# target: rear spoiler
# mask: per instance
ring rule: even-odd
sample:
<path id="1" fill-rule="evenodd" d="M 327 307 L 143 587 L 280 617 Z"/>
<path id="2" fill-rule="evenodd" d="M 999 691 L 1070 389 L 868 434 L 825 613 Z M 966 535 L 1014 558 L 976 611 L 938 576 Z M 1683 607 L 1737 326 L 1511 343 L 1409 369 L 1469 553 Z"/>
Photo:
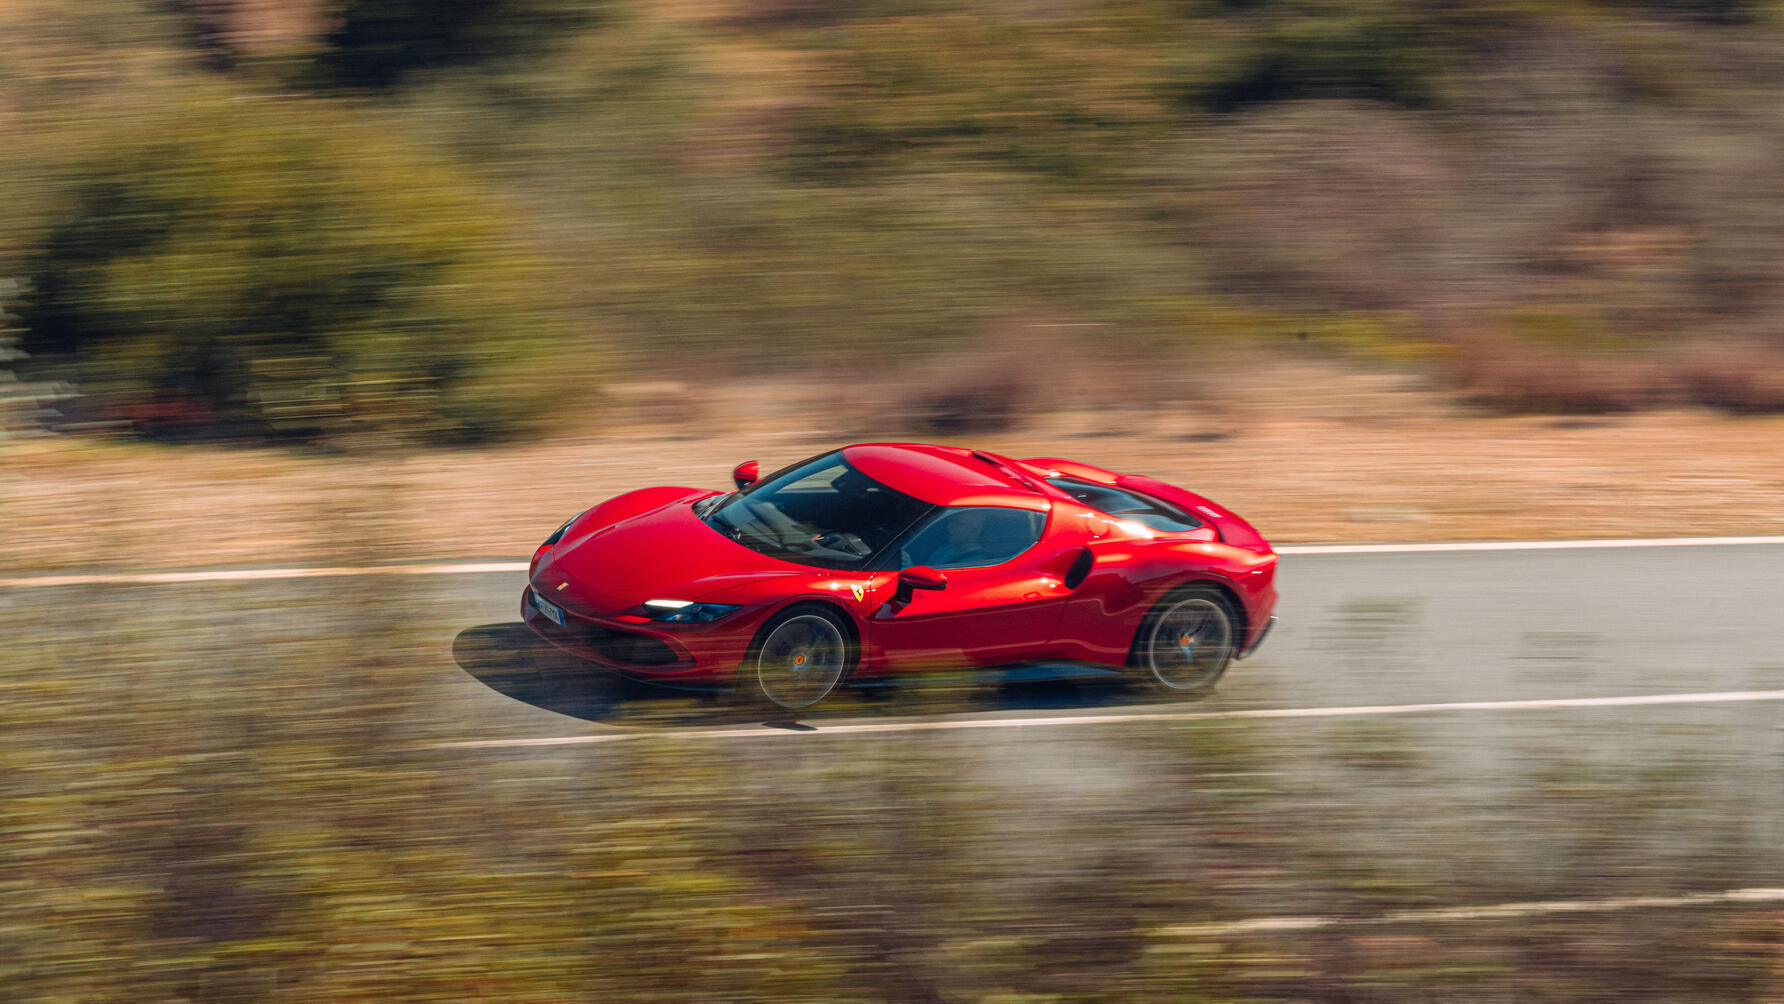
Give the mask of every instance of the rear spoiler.
<path id="1" fill-rule="evenodd" d="M 1224 543 L 1262 553 L 1272 550 L 1266 539 L 1242 517 L 1202 496 L 1153 478 L 1135 475 L 1124 475 L 1087 464 L 1060 458 L 1030 458 L 1017 462 L 1035 470 L 1045 477 L 1061 475 L 1100 484 L 1126 488 L 1163 500 L 1179 507 L 1212 527 Z"/>
<path id="2" fill-rule="evenodd" d="M 1272 550 L 1266 539 L 1248 522 L 1233 512 L 1200 495 L 1149 477 L 1130 475 L 1117 477 L 1116 485 L 1159 498 L 1183 508 L 1189 513 L 1205 520 L 1214 527 L 1224 543 L 1258 552 L 1268 552 Z"/>

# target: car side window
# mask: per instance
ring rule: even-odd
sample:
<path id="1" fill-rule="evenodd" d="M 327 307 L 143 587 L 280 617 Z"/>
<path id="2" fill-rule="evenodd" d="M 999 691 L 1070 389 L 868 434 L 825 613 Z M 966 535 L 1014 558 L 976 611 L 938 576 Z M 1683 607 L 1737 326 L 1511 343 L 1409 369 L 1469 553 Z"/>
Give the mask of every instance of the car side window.
<path id="1" fill-rule="evenodd" d="M 1045 524 L 1045 513 L 1001 507 L 956 507 L 941 509 L 900 548 L 900 567 L 927 566 L 939 569 L 981 567 L 999 564 L 1017 556 L 1039 541 Z"/>
<path id="2" fill-rule="evenodd" d="M 1161 500 L 1123 489 L 1070 478 L 1049 478 L 1050 484 L 1064 491 L 1078 501 L 1111 516 L 1141 524 L 1151 529 L 1166 532 L 1180 532 L 1200 528 L 1204 523 L 1183 510 Z"/>

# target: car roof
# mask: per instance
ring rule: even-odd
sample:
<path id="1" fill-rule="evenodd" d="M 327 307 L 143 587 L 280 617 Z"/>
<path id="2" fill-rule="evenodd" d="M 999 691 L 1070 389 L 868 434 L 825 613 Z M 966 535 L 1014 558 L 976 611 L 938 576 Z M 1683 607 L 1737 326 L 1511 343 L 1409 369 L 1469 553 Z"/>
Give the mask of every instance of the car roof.
<path id="1" fill-rule="evenodd" d="M 872 443 L 844 447 L 844 459 L 864 474 L 900 492 L 938 506 L 999 506 L 1046 512 L 1051 506 L 1049 498 L 1026 484 L 1012 469 L 1001 465 L 1011 463 L 1004 458 L 958 447 L 905 443 Z"/>

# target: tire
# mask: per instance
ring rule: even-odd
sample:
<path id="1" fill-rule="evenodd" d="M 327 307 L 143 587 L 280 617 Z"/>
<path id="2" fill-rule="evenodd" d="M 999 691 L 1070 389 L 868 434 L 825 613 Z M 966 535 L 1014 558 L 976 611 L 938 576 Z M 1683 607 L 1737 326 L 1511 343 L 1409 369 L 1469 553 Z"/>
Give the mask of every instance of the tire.
<path id="1" fill-rule="evenodd" d="M 741 672 L 743 691 L 772 709 L 795 710 L 811 707 L 833 691 L 852 671 L 857 655 L 842 617 L 821 606 L 801 606 L 785 611 L 765 625 L 750 651 Z"/>
<path id="2" fill-rule="evenodd" d="M 1204 584 L 1180 588 L 1163 597 L 1142 622 L 1135 639 L 1131 667 L 1133 681 L 1154 694 L 1179 697 L 1197 697 L 1211 691 L 1230 665 L 1240 645 L 1240 622 L 1226 596 L 1219 589 Z"/>

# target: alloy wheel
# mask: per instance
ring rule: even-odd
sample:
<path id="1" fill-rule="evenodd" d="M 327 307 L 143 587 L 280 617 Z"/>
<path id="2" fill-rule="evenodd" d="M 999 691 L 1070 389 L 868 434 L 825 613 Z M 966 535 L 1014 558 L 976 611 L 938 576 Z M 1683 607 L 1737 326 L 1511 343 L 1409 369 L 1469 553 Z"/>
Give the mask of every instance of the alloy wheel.
<path id="1" fill-rule="evenodd" d="M 760 689 L 769 700 L 783 708 L 794 709 L 808 707 L 823 698 L 840 680 L 845 667 L 848 653 L 846 640 L 838 626 L 828 618 L 817 614 L 802 614 L 790 618 L 776 626 L 762 643 L 757 657 L 757 676 Z"/>
<path id="2" fill-rule="evenodd" d="M 1155 619 L 1145 650 L 1146 664 L 1158 684 L 1172 691 L 1194 691 L 1209 686 L 1223 673 L 1232 655 L 1234 631 L 1232 617 L 1220 602 L 1205 596 L 1191 596 L 1169 607 Z"/>

